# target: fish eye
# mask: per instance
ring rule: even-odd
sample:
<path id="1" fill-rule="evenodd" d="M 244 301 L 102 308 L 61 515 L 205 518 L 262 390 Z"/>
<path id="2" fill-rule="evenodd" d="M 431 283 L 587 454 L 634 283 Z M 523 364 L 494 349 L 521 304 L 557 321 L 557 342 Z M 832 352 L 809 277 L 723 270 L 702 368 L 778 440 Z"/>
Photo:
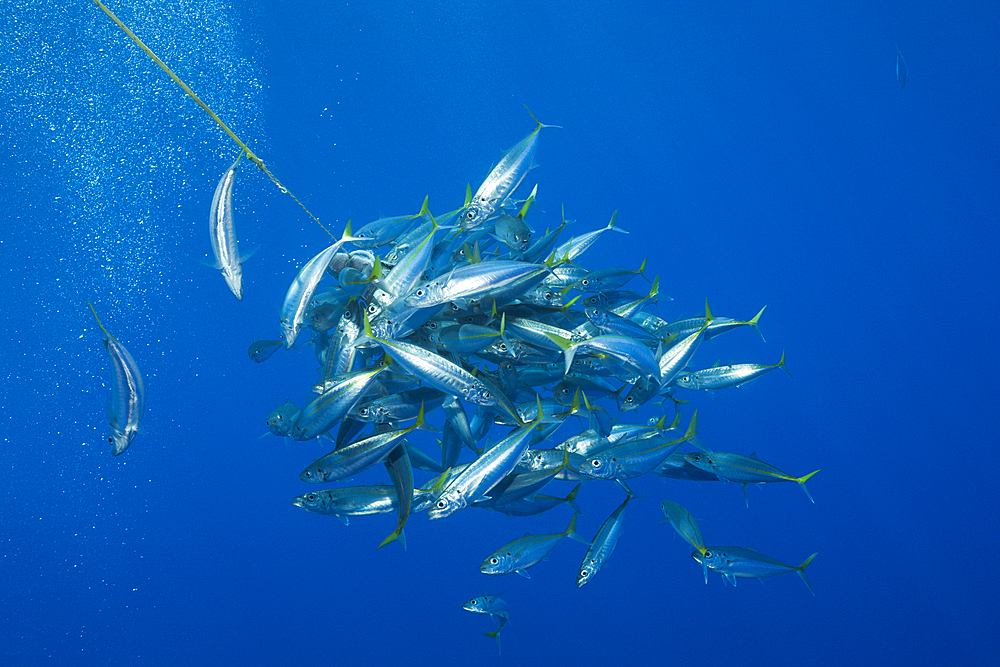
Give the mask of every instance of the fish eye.
<path id="1" fill-rule="evenodd" d="M 704 553 L 704 557 L 710 557 L 712 556 L 712 552 L 707 550 Z"/>
<path id="2" fill-rule="evenodd" d="M 109 435 L 108 441 L 109 443 L 113 443 L 113 437 L 110 437 Z"/>
<path id="3" fill-rule="evenodd" d="M 692 459 L 697 462 L 700 462 L 701 458 L 700 455 L 696 454 L 694 454 L 693 456 L 692 454 Z"/>
<path id="4" fill-rule="evenodd" d="M 495 565 L 499 563 L 499 559 L 495 557 L 493 557 L 494 558 L 491 558 L 490 562 Z"/>
<path id="5" fill-rule="evenodd" d="M 374 313 L 378 310 L 375 304 L 371 304 L 368 308 L 368 312 L 370 313 Z"/>
<path id="6" fill-rule="evenodd" d="M 589 572 L 587 569 L 584 569 L 580 571 L 580 575 L 581 577 L 585 577 L 588 576 Z"/>
<path id="7" fill-rule="evenodd" d="M 316 493 L 311 493 L 307 495 L 307 500 L 310 501 L 314 501 L 318 498 Z"/>
<path id="8" fill-rule="evenodd" d="M 312 473 L 309 471 L 305 471 L 304 474 L 304 476 L 308 478 L 312 476 Z"/>
<path id="9" fill-rule="evenodd" d="M 500 343 L 499 347 L 497 348 L 501 351 L 506 351 L 507 349 L 507 345 L 504 343 Z"/>
<path id="10" fill-rule="evenodd" d="M 545 299 L 550 300 L 554 298 L 554 296 L 552 292 L 546 292 L 544 296 Z"/>
<path id="11" fill-rule="evenodd" d="M 580 283 L 584 286 L 588 286 L 589 284 L 589 280 L 587 279 L 583 279 Z"/>
<path id="12" fill-rule="evenodd" d="M 474 216 L 475 215 L 473 211 L 471 210 L 469 210 L 466 215 L 466 216 L 468 219 L 472 219 Z"/>
<path id="13" fill-rule="evenodd" d="M 591 463 L 594 468 L 599 468 L 601 465 L 601 461 L 602 460 L 594 458 Z"/>
<path id="14" fill-rule="evenodd" d="M 483 398 L 487 399 L 491 398 L 491 393 L 487 390 L 485 391 L 483 391 L 482 394 Z"/>
<path id="15" fill-rule="evenodd" d="M 365 408 L 361 408 L 359 412 L 362 416 L 367 416 L 369 412 L 369 410 L 366 406 Z"/>
<path id="16" fill-rule="evenodd" d="M 425 292 L 425 290 L 423 289 L 418 289 L 415 294 L 416 294 L 416 296 L 420 297 L 424 296 Z"/>
<path id="17" fill-rule="evenodd" d="M 442 509 L 446 507 L 447 506 L 447 502 L 446 501 L 442 499 L 437 501 L 436 506 L 438 509 Z"/>

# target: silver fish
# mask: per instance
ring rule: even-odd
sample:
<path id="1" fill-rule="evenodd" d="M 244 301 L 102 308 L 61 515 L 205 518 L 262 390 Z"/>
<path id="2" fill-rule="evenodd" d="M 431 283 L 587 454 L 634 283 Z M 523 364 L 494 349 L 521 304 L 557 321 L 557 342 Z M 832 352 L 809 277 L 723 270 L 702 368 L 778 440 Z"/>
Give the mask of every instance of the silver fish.
<path id="1" fill-rule="evenodd" d="M 112 444 L 112 452 L 114 456 L 122 454 L 128 447 L 139 430 L 145 404 L 145 391 L 142 376 L 135 361 L 124 345 L 104 328 L 89 300 L 87 301 L 103 334 L 103 343 L 111 361 L 112 371 L 112 394 L 108 409 L 110 432 L 108 442 Z"/>
<path id="2" fill-rule="evenodd" d="M 218 184 L 214 194 L 210 212 L 209 227 L 211 244 L 216 261 L 215 268 L 220 270 L 229 287 L 238 300 L 242 300 L 242 262 L 250 256 L 240 257 L 234 226 L 232 198 L 236 169 L 245 151 L 241 151 L 235 162 L 223 175 Z"/>

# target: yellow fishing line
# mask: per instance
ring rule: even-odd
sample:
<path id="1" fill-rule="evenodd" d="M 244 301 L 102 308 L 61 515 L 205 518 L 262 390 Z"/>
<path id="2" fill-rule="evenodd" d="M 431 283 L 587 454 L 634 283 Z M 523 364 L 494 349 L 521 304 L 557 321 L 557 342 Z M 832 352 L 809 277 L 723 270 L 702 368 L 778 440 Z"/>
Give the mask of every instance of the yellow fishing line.
<path id="1" fill-rule="evenodd" d="M 335 238 L 322 224 L 266 167 L 263 161 L 252 152 L 208 106 L 149 48 L 112 12 L 99 0 L 93 0 L 98 7 L 121 28 L 134 43 L 138 46 L 186 92 L 243 150 L 249 159 L 257 165 L 283 193 L 288 194 L 330 237 Z"/>

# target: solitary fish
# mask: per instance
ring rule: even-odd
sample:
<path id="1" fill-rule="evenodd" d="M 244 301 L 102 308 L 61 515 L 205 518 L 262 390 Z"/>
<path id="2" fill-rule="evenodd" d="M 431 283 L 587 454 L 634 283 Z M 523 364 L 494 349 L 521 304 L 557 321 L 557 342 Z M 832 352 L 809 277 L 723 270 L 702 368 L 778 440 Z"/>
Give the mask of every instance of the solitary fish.
<path id="1" fill-rule="evenodd" d="M 242 262 L 250 256 L 241 257 L 238 250 L 234 226 L 232 196 L 236 170 L 244 152 L 242 150 L 235 162 L 223 175 L 218 184 L 214 194 L 210 214 L 210 237 L 216 261 L 215 268 L 220 270 L 229 287 L 238 300 L 242 300 Z"/>
<path id="2" fill-rule="evenodd" d="M 907 69 L 901 53 L 897 47 L 896 76 L 901 88 L 905 88 L 907 77 Z"/>
<path id="3" fill-rule="evenodd" d="M 796 571 L 811 593 L 815 594 L 805 573 L 805 569 L 815 557 L 815 553 L 798 566 L 789 565 L 748 548 L 726 546 L 724 547 L 710 547 L 692 552 L 692 558 L 701 564 L 706 568 L 706 584 L 707 582 L 707 570 L 718 572 L 736 587 L 736 578 L 753 578 L 760 579 Z"/>
<path id="4" fill-rule="evenodd" d="M 121 343 L 103 327 L 92 305 L 88 300 L 89 305 L 103 333 L 103 343 L 108 353 L 112 367 L 112 394 L 108 409 L 110 425 L 110 435 L 108 440 L 113 446 L 112 453 L 116 456 L 124 452 L 138 432 L 144 409 L 145 393 L 143 380 L 136 363 L 131 355 Z"/>
<path id="5" fill-rule="evenodd" d="M 463 609 L 475 613 L 488 614 L 494 617 L 497 622 L 497 630 L 484 633 L 486 635 L 496 639 L 499 653 L 501 648 L 500 643 L 499 633 L 509 621 L 510 617 L 510 612 L 507 603 L 498 596 L 488 595 L 483 595 L 470 600 L 463 605 Z"/>

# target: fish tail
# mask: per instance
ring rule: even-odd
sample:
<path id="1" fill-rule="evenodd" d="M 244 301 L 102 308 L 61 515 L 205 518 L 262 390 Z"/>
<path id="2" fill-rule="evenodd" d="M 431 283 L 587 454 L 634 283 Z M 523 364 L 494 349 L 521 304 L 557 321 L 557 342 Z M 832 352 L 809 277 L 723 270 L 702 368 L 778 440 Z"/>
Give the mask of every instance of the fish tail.
<path id="1" fill-rule="evenodd" d="M 715 319 L 711 312 L 707 298 L 706 299 L 706 317 L 704 327 L 707 328 L 710 323 Z"/>
<path id="2" fill-rule="evenodd" d="M 530 110 L 525 103 L 524 105 L 529 114 L 535 120 L 538 125 L 536 131 L 542 128 L 557 128 L 562 129 L 562 126 L 553 125 L 549 125 L 541 123 Z"/>
<path id="3" fill-rule="evenodd" d="M 794 478 L 794 481 L 798 483 L 801 487 L 811 502 L 816 503 L 815 502 L 806 486 L 805 487 L 805 482 L 813 476 L 820 471 L 819 469 L 809 474 L 799 478 Z"/>
<path id="4" fill-rule="evenodd" d="M 384 546 L 394 541 L 398 541 L 406 551 L 406 543 L 402 525 L 395 530 L 380 543 L 376 549 L 377 550 L 381 549 Z"/>
<path id="5" fill-rule="evenodd" d="M 787 375 L 791 378 L 793 378 L 790 373 L 785 366 L 785 353 L 783 349 L 781 358 L 776 366 L 786 372 Z"/>
<path id="6" fill-rule="evenodd" d="M 644 259 L 639 268 L 637 272 L 643 279 L 649 282 L 648 278 L 645 276 L 644 272 L 648 258 L 644 258 Z"/>
<path id="7" fill-rule="evenodd" d="M 805 573 L 805 569 L 819 553 L 817 552 L 808 557 L 804 562 L 795 568 L 797 572 L 811 593 L 815 596 L 815 593 L 808 578 Z"/>
<path id="8" fill-rule="evenodd" d="M 767 306 L 766 304 L 748 323 L 758 334 L 765 343 L 766 341 L 762 334 L 757 325 L 759 318 L 766 308 Z"/>
<path id="9" fill-rule="evenodd" d="M 582 511 L 576 502 L 576 497 L 580 488 L 581 484 L 578 483 L 567 495 L 563 500 L 568 505 L 573 509 L 576 514 L 582 513 Z"/>
<path id="10" fill-rule="evenodd" d="M 484 635 L 490 637 L 495 638 L 498 648 L 498 655 L 502 652 L 500 639 L 499 634 L 500 630 L 498 629 L 493 631 L 485 632 Z"/>
<path id="11" fill-rule="evenodd" d="M 658 295 L 659 291 L 659 275 L 657 274 L 652 283 L 650 291 L 647 299 L 652 300 Z"/>
<path id="12" fill-rule="evenodd" d="M 615 210 L 606 228 L 608 230 L 614 231 L 626 234 L 630 233 L 628 231 L 616 226 L 616 222 L 617 210 Z"/>

